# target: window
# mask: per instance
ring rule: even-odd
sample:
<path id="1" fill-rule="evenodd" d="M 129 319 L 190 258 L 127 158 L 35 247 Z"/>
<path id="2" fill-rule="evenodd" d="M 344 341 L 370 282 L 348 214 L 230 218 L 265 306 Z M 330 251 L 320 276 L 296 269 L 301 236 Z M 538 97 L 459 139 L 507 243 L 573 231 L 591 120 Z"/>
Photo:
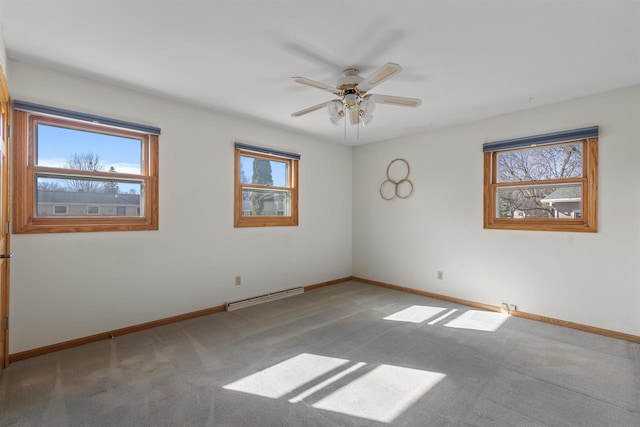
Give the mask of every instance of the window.
<path id="1" fill-rule="evenodd" d="M 484 144 L 484 227 L 499 229 L 597 232 L 597 173 L 598 127 L 587 128 Z"/>
<path id="2" fill-rule="evenodd" d="M 235 155 L 235 227 L 288 226 L 298 226 L 298 165 L 299 155 L 272 150 L 236 143 Z"/>
<path id="3" fill-rule="evenodd" d="M 14 101 L 14 233 L 158 230 L 158 141 L 159 129 L 22 102 Z"/>
<path id="4" fill-rule="evenodd" d="M 53 214 L 56 215 L 67 215 L 68 209 L 68 207 L 66 206 L 59 205 L 55 205 L 53 210 Z"/>

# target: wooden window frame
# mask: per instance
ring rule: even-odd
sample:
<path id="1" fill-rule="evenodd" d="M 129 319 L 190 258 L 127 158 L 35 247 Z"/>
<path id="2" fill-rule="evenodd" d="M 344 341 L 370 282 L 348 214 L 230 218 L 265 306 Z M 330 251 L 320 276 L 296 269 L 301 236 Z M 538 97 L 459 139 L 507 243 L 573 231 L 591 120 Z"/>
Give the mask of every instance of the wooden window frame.
<path id="1" fill-rule="evenodd" d="M 234 225 L 236 228 L 243 227 L 261 227 L 284 226 L 298 226 L 298 160 L 294 158 L 285 157 L 269 154 L 265 154 L 236 147 L 235 150 L 235 177 L 234 181 L 235 189 L 234 214 Z M 288 216 L 244 216 L 242 213 L 242 195 L 244 187 L 258 188 L 262 188 L 270 190 L 285 190 L 290 192 L 290 210 L 291 214 Z M 246 156 L 268 160 L 272 160 L 288 163 L 289 179 L 289 186 L 285 187 L 271 186 L 256 184 L 241 183 L 241 156 Z"/>
<path id="2" fill-rule="evenodd" d="M 583 146 L 583 173 L 581 177 L 573 178 L 536 181 L 505 182 L 497 183 L 497 169 L 498 154 L 513 150 L 499 150 L 484 153 L 484 229 L 491 229 L 550 231 L 581 232 L 597 232 L 597 180 L 598 158 L 598 137 L 558 142 L 550 145 L 561 145 L 570 142 L 581 142 Z M 582 183 L 582 219 L 568 219 L 498 218 L 496 214 L 496 194 L 498 188 L 544 185 L 549 184 L 567 184 L 571 183 Z"/>
<path id="3" fill-rule="evenodd" d="M 127 231 L 158 230 L 159 226 L 158 198 L 159 142 L 158 135 L 117 128 L 105 125 L 84 122 L 76 120 L 14 110 L 13 115 L 13 220 L 13 233 L 19 234 L 26 233 L 98 232 L 109 231 Z M 102 178 L 140 181 L 143 186 L 144 195 L 143 199 L 145 216 L 132 217 L 112 217 L 106 216 L 84 217 L 38 217 L 36 207 L 37 175 L 42 173 L 63 176 L 76 176 L 80 178 Z M 114 172 L 89 171 L 40 166 L 36 165 L 36 137 L 35 126 L 40 123 L 73 129 L 139 139 L 142 141 L 142 174 L 129 174 Z"/>

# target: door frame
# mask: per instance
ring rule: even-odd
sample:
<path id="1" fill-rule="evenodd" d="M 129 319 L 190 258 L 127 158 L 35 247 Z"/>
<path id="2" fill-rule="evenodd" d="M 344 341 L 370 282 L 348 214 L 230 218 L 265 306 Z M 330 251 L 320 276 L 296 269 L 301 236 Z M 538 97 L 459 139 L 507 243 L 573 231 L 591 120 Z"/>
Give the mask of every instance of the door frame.
<path id="1" fill-rule="evenodd" d="M 0 113 L 3 117 L 0 121 L 2 125 L 2 129 L 0 129 L 0 142 L 3 146 L 0 149 L 3 153 L 5 159 L 4 168 L 0 168 L 2 175 L 0 178 L 0 233 L 5 234 L 6 244 L 5 252 L 10 254 L 10 227 L 9 227 L 11 215 L 10 196 L 11 188 L 10 181 L 11 177 L 10 170 L 10 140 L 11 136 L 10 127 L 12 117 L 11 110 L 11 102 L 5 73 L 3 68 L 0 63 Z M 0 334 L 2 334 L 2 363 L 0 363 L 0 374 L 2 369 L 9 366 L 9 328 L 4 326 L 6 317 L 8 327 L 9 309 L 9 299 L 10 263 L 8 258 L 6 259 L 0 259 L 0 286 L 3 286 L 0 290 Z"/>

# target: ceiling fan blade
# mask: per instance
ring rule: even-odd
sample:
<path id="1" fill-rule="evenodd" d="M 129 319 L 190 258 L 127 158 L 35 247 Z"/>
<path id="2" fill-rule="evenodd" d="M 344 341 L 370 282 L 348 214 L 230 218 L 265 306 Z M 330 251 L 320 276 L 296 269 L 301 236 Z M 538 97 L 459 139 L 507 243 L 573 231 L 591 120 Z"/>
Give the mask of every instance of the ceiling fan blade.
<path id="1" fill-rule="evenodd" d="M 327 91 L 336 95 L 339 95 L 341 91 L 335 87 L 319 82 L 315 81 L 302 77 L 292 77 L 291 80 L 298 83 L 307 85 L 323 90 Z"/>
<path id="2" fill-rule="evenodd" d="M 397 106 L 415 107 L 420 106 L 422 102 L 420 99 L 403 97 L 384 95 L 375 94 L 365 95 L 365 99 L 374 101 L 376 104 L 399 105 Z"/>
<path id="3" fill-rule="evenodd" d="M 368 77 L 365 80 L 358 84 L 358 89 L 362 92 L 366 92 L 402 70 L 402 67 L 398 64 L 389 62 L 380 68 Z"/>
<path id="4" fill-rule="evenodd" d="M 359 124 L 360 118 L 359 113 L 359 109 L 357 108 L 350 108 L 349 111 L 350 122 L 352 125 L 356 125 Z"/>
<path id="5" fill-rule="evenodd" d="M 293 117 L 298 117 L 306 114 L 326 107 L 328 103 L 333 101 L 328 101 L 323 103 L 295 112 L 290 115 Z"/>

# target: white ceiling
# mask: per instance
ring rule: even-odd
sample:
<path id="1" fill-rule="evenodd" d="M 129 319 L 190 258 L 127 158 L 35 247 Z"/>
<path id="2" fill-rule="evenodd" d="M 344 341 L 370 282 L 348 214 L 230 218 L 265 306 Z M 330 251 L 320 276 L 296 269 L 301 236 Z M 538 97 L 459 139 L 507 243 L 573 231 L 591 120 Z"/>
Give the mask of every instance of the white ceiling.
<path id="1" fill-rule="evenodd" d="M 343 144 L 354 145 L 383 140 L 640 83 L 640 1 L 324 1 L 302 0 L 291 1 L 93 0 L 0 0 L 0 21 L 9 57 L 136 89 L 221 112 L 237 115 Z M 356 67 L 366 76 L 388 61 L 402 64 L 404 71 L 374 88 L 371 93 L 421 98 L 424 103 L 418 108 L 378 105 L 371 124 L 358 130 L 348 124 L 346 140 L 343 127 L 331 124 L 324 109 L 295 119 L 290 113 L 335 98 L 330 93 L 289 81 L 291 76 L 299 76 L 334 85 L 344 68 Z"/>

